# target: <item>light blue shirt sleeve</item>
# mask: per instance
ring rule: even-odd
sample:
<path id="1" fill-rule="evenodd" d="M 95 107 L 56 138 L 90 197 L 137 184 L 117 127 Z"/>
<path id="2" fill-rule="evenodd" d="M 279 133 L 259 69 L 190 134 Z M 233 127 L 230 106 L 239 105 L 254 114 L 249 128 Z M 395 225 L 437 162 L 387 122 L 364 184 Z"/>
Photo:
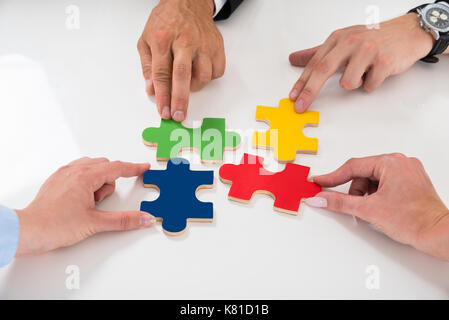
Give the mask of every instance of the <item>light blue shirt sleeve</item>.
<path id="1" fill-rule="evenodd" d="M 17 249 L 19 236 L 19 221 L 16 212 L 6 207 L 0 206 L 0 268 L 10 263 L 13 259 L 15 255 Z"/>

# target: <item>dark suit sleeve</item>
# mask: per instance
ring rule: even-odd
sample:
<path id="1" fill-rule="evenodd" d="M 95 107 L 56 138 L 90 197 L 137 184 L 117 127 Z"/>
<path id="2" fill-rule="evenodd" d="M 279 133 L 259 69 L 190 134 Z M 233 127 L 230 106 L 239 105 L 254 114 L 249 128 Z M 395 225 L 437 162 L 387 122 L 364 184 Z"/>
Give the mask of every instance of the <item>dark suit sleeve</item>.
<path id="1" fill-rule="evenodd" d="M 217 20 L 216 21 L 227 19 L 237 8 L 244 0 L 227 0 L 226 4 L 223 7 L 213 20 Z"/>

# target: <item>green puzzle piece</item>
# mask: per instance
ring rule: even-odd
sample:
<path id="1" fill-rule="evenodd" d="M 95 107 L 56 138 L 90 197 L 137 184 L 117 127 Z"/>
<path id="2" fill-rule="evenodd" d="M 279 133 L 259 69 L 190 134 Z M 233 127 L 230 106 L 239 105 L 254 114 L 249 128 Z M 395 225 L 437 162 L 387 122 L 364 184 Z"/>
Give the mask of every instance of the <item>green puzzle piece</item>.
<path id="1" fill-rule="evenodd" d="M 182 149 L 194 149 L 200 152 L 202 162 L 223 162 L 223 151 L 235 149 L 240 145 L 241 139 L 240 135 L 235 132 L 227 132 L 225 129 L 225 118 L 204 118 L 201 127 L 195 128 L 186 128 L 181 123 L 171 120 L 167 120 L 161 119 L 161 124 L 159 128 L 151 127 L 144 130 L 142 134 L 143 140 L 146 145 L 157 147 L 156 159 L 166 161 L 171 158 L 175 158 Z"/>

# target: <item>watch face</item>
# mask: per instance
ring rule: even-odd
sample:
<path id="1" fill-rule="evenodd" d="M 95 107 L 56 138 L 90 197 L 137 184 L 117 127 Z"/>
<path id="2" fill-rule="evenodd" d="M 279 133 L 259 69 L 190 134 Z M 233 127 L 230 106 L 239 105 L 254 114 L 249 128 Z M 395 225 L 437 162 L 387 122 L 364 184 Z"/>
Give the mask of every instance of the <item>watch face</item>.
<path id="1" fill-rule="evenodd" d="M 436 4 L 435 5 L 431 5 L 426 8 L 424 16 L 427 23 L 432 27 L 440 31 L 444 32 L 449 31 L 449 7 L 444 5 Z"/>

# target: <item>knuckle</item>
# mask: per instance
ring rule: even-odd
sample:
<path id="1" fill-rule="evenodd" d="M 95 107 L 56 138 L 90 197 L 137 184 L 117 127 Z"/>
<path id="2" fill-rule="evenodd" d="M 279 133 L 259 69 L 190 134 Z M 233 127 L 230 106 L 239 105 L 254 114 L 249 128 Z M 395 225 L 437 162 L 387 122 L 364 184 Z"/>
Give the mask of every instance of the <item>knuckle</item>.
<path id="1" fill-rule="evenodd" d="M 152 43 L 158 47 L 160 49 L 164 49 L 168 47 L 171 41 L 172 36 L 172 32 L 170 30 L 166 29 L 158 29 L 154 31 L 152 39 Z"/>
<path id="2" fill-rule="evenodd" d="M 328 74 L 330 70 L 330 64 L 328 60 L 327 59 L 323 59 L 322 61 L 317 64 L 316 69 L 317 72 L 323 74 Z"/>
<path id="3" fill-rule="evenodd" d="M 389 67 L 390 67 L 393 62 L 393 57 L 390 55 L 385 55 L 387 54 L 380 56 L 377 60 L 377 64 L 381 69 L 385 69 Z"/>
<path id="4" fill-rule="evenodd" d="M 57 170 L 58 173 L 59 171 L 59 173 L 68 171 L 70 168 L 70 166 L 69 165 L 65 165 L 61 167 Z"/>
<path id="5" fill-rule="evenodd" d="M 199 47 L 200 45 L 201 37 L 199 36 L 190 29 L 186 29 L 181 31 L 180 35 L 175 41 L 175 46 L 180 48 Z"/>
<path id="6" fill-rule="evenodd" d="M 396 159 L 400 159 L 407 158 L 403 153 L 395 152 L 397 153 L 392 153 L 391 156 Z"/>
<path id="7" fill-rule="evenodd" d="M 336 30 L 331 33 L 329 38 L 335 39 L 336 38 L 340 37 L 342 34 L 344 30 L 342 29 L 338 29 Z"/>
<path id="8" fill-rule="evenodd" d="M 350 166 L 355 160 L 355 158 L 351 158 L 347 160 L 344 165 L 346 165 Z"/>
<path id="9" fill-rule="evenodd" d="M 351 45 L 360 41 L 362 37 L 362 35 L 360 33 L 356 32 L 350 32 L 352 33 L 348 34 L 345 40 L 345 43 L 349 45 Z"/>
<path id="10" fill-rule="evenodd" d="M 168 68 L 168 66 L 156 66 L 152 68 L 152 77 L 155 82 L 169 82 L 171 77 L 170 72 Z"/>
<path id="11" fill-rule="evenodd" d="M 86 181 L 89 170 L 89 168 L 84 166 L 83 166 L 76 168 L 73 174 L 73 178 L 78 182 L 84 182 Z"/>
<path id="12" fill-rule="evenodd" d="M 351 171 L 352 171 L 351 167 L 352 169 L 357 163 L 359 159 L 357 158 L 352 158 L 348 159 L 344 164 L 343 167 L 349 168 L 347 169 Z"/>
<path id="13" fill-rule="evenodd" d="M 105 163 L 111 162 L 110 161 L 108 158 L 104 157 L 101 157 L 94 159 L 96 162 Z"/>
<path id="14" fill-rule="evenodd" d="M 313 97 L 314 95 L 314 90 L 309 86 L 305 86 L 303 90 L 301 91 L 301 95 L 304 96 L 309 97 Z"/>
<path id="15" fill-rule="evenodd" d="M 131 226 L 131 219 L 129 215 L 122 213 L 120 217 L 120 229 L 125 230 L 129 230 Z"/>
<path id="16" fill-rule="evenodd" d="M 182 96 L 178 95 L 173 95 L 173 105 L 182 106 L 187 106 L 188 100 L 188 99 Z"/>
<path id="17" fill-rule="evenodd" d="M 185 78 L 189 76 L 191 72 L 188 67 L 186 63 L 182 62 L 184 63 L 177 63 L 174 67 L 173 72 L 174 77 Z"/>
<path id="18" fill-rule="evenodd" d="M 147 78 L 151 75 L 152 71 L 151 64 L 145 63 L 143 63 L 142 66 L 142 71 L 145 77 L 146 78 Z"/>
<path id="19" fill-rule="evenodd" d="M 137 42 L 137 49 L 140 53 L 142 51 L 145 45 L 145 42 L 141 36 Z"/>
<path id="20" fill-rule="evenodd" d="M 295 86 L 295 88 L 300 89 L 304 87 L 306 83 L 301 77 L 296 83 Z"/>
<path id="21" fill-rule="evenodd" d="M 116 168 L 119 168 L 123 166 L 124 164 L 124 162 L 119 160 L 115 160 L 111 162 L 111 165 Z"/>
<path id="22" fill-rule="evenodd" d="M 419 159 L 415 157 L 410 157 L 412 158 L 409 158 L 413 163 L 421 167 L 423 167 L 423 163 Z"/>
<path id="23" fill-rule="evenodd" d="M 344 202 L 342 198 L 338 196 L 336 196 L 333 200 L 333 207 L 335 211 L 342 212 L 344 209 Z"/>
<path id="24" fill-rule="evenodd" d="M 376 49 L 377 47 L 377 42 L 371 39 L 365 39 L 362 43 L 360 47 L 360 49 L 363 53 L 367 53 L 372 51 Z"/>

